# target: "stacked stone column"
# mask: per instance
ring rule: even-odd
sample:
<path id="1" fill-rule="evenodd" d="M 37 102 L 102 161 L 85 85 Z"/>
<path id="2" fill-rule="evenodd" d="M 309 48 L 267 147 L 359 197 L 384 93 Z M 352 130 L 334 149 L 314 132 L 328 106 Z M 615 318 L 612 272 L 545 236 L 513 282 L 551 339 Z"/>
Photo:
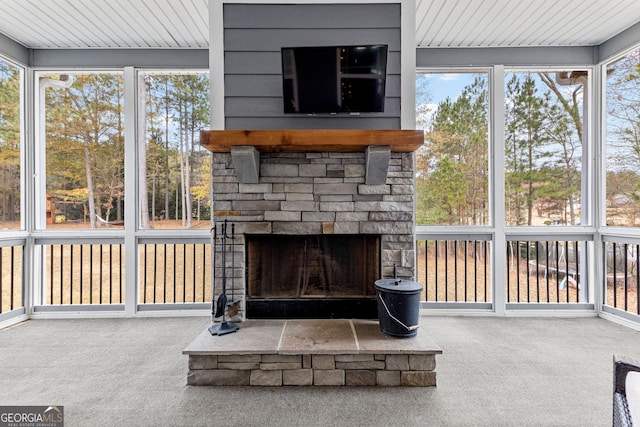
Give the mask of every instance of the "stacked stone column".
<path id="1" fill-rule="evenodd" d="M 365 153 L 260 153 L 260 182 L 253 184 L 239 184 L 230 153 L 213 153 L 212 184 L 214 196 L 213 211 L 217 221 L 227 219 L 236 224 L 237 241 L 235 258 L 241 285 L 240 293 L 235 298 L 244 299 L 244 260 L 243 245 L 245 233 L 305 235 L 326 234 L 372 234 L 381 236 L 383 277 L 391 277 L 394 263 L 400 278 L 413 279 L 415 270 L 414 225 L 415 186 L 413 153 L 391 153 L 386 183 L 378 185 L 365 185 Z M 216 283 L 216 293 L 221 292 L 220 283 Z"/>

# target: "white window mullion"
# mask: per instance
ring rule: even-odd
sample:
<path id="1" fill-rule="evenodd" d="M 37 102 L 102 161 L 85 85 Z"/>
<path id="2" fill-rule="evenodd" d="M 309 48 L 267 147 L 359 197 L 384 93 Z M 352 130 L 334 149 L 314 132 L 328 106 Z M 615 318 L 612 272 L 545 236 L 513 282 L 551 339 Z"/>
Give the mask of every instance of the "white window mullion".
<path id="1" fill-rule="evenodd" d="M 125 190 L 124 194 L 125 206 L 124 220 L 125 224 L 125 237 L 124 241 L 125 251 L 125 317 L 131 317 L 136 314 L 138 303 L 138 263 L 136 234 L 138 213 L 137 164 L 136 124 L 137 112 L 136 102 L 137 98 L 136 71 L 133 67 L 124 67 L 124 135 L 125 147 L 124 168 L 125 172 L 124 177 Z"/>
<path id="2" fill-rule="evenodd" d="M 594 68 L 593 75 L 593 93 L 591 97 L 594 107 L 589 118 L 593 120 L 591 139 L 593 143 L 591 147 L 592 159 L 592 181 L 588 184 L 592 185 L 591 210 L 591 220 L 596 229 L 592 253 L 589 258 L 589 280 L 587 288 L 597 313 L 602 312 L 603 296 L 603 289 L 606 285 L 604 269 L 604 254 L 601 231 L 602 227 L 605 226 L 606 216 L 606 119 L 607 115 L 606 100 L 606 64 Z"/>
<path id="3" fill-rule="evenodd" d="M 495 231 L 492 249 L 492 269 L 491 278 L 493 293 L 493 301 L 495 314 L 504 315 L 506 302 L 505 286 L 506 280 L 506 248 L 505 225 L 505 209 L 504 146 L 504 128 L 505 118 L 504 95 L 504 65 L 495 65 L 491 74 L 490 99 L 490 155 L 490 169 L 493 173 L 490 179 L 490 204 L 492 223 Z"/>
<path id="4" fill-rule="evenodd" d="M 38 149 L 37 140 L 36 123 L 39 118 L 36 116 L 37 102 L 36 95 L 37 91 L 35 73 L 31 68 L 24 68 L 21 86 L 21 127 L 22 131 L 21 140 L 21 182 L 21 224 L 28 233 L 23 256 L 23 301 L 27 315 L 31 314 L 35 305 L 42 303 L 42 277 L 40 267 L 42 263 L 41 252 L 37 251 L 31 234 L 34 230 L 36 187 L 37 183 L 36 179 L 42 172 L 38 170 L 39 165 L 35 161 L 35 154 Z"/>
<path id="5" fill-rule="evenodd" d="M 29 220 L 30 224 L 29 231 L 45 229 L 46 220 L 45 214 L 46 194 L 46 95 L 46 87 L 41 81 L 41 73 L 36 73 L 33 82 L 35 100 L 34 107 L 34 130 L 33 151 L 34 161 L 33 178 L 34 194 L 30 201 L 32 210 Z"/>
<path id="6" fill-rule="evenodd" d="M 25 226 L 30 236 L 26 256 L 26 266 L 30 271 L 26 279 L 31 289 L 29 314 L 33 315 L 35 306 L 44 305 L 46 301 L 46 277 L 44 273 L 46 262 L 46 258 L 43 246 L 36 246 L 35 239 L 32 233 L 44 229 L 46 225 L 46 94 L 46 86 L 41 82 L 42 72 L 31 71 L 29 75 L 32 105 L 28 109 L 31 118 L 26 120 L 31 131 L 27 139 L 27 157 L 28 161 L 27 165 L 28 171 L 26 208 L 28 213 Z"/>

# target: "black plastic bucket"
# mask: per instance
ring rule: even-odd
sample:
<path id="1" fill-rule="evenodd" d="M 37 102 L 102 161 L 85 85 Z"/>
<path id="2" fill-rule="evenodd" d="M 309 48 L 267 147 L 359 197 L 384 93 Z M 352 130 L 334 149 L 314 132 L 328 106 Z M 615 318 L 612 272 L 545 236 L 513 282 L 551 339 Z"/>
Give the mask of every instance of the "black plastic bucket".
<path id="1" fill-rule="evenodd" d="M 374 285 L 377 291 L 377 307 L 381 331 L 386 335 L 401 338 L 414 337 L 417 333 L 419 318 L 420 298 L 423 286 L 417 282 L 399 279 L 382 279 L 376 281 Z"/>

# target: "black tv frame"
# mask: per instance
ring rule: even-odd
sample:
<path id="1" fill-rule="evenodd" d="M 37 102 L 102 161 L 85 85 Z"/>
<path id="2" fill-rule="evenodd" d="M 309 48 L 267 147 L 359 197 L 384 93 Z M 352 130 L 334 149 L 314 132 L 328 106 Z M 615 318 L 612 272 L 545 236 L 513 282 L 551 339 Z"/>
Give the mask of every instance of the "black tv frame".
<path id="1" fill-rule="evenodd" d="M 303 114 L 376 113 L 384 112 L 386 93 L 386 84 L 388 45 L 381 44 L 361 45 L 315 46 L 281 47 L 282 73 L 282 86 L 284 114 Z"/>

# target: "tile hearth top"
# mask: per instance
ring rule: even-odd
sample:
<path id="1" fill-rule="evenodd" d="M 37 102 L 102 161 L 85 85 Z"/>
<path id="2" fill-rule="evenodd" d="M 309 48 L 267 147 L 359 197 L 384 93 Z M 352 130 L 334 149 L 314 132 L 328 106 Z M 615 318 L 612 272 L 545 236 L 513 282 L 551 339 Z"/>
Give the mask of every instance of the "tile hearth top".
<path id="1" fill-rule="evenodd" d="M 282 338 L 278 349 L 278 353 L 283 354 L 306 354 L 310 353 L 317 354 L 329 354 L 336 353 L 345 354 L 358 352 L 358 344 L 356 336 L 352 329 L 350 320 L 340 319 L 334 320 L 303 320 L 287 321 L 283 329 Z"/>
<path id="2" fill-rule="evenodd" d="M 425 329 L 421 327 L 415 337 L 407 338 L 396 338 L 385 336 L 380 330 L 378 321 L 353 319 L 308 319 L 303 320 L 249 320 L 239 323 L 239 331 L 221 336 L 212 336 L 206 328 L 183 350 L 183 354 L 192 355 L 266 354 L 375 354 L 379 353 L 392 354 L 441 354 L 442 350 L 430 337 Z"/>

